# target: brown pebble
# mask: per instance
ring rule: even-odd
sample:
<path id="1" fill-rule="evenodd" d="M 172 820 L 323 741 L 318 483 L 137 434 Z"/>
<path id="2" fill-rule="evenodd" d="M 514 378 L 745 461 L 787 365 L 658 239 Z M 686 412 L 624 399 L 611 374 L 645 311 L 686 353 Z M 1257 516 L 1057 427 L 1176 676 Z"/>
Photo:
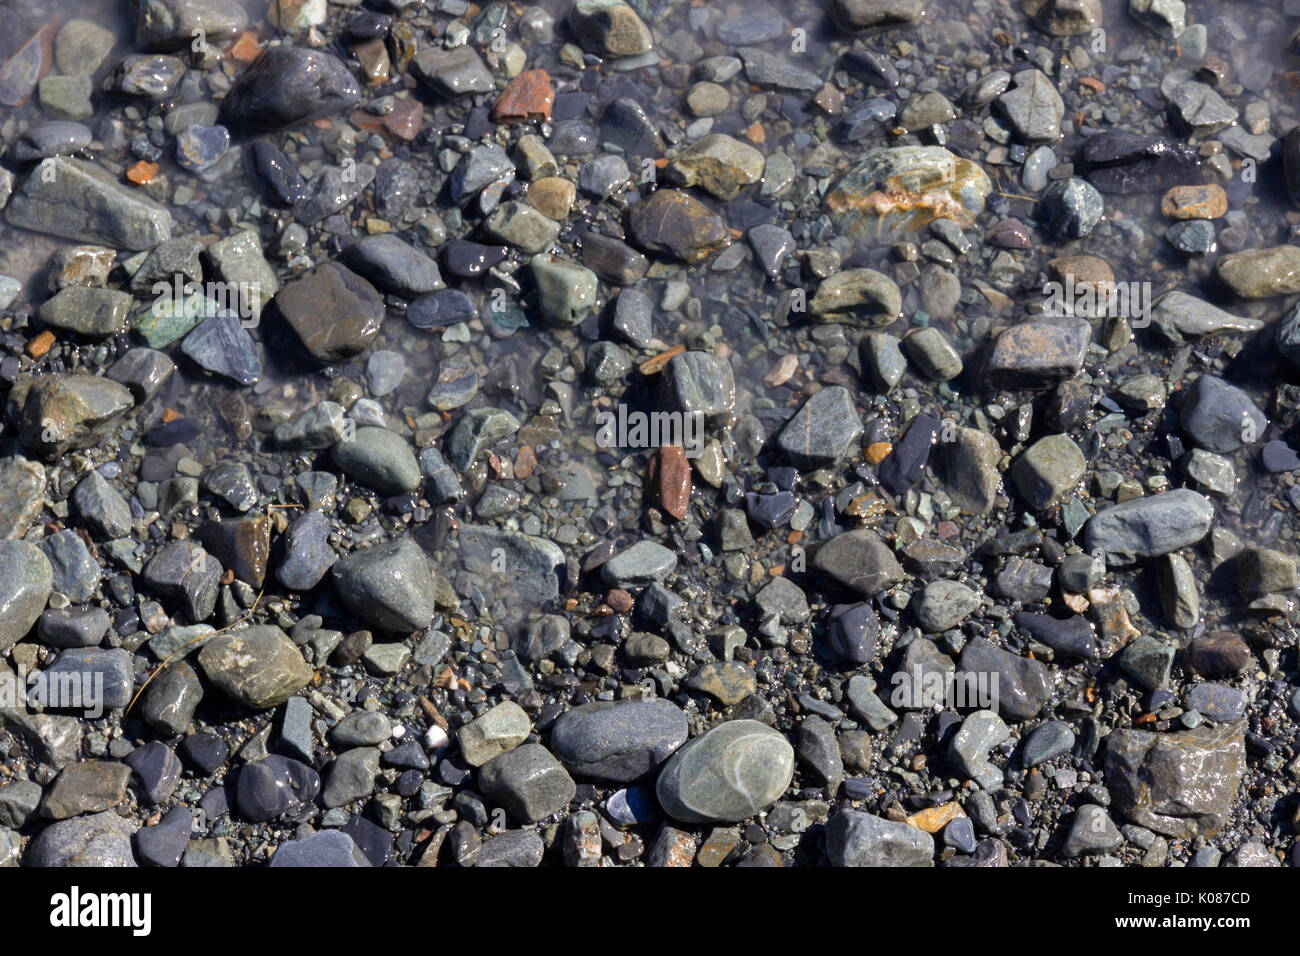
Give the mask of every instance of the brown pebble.
<path id="1" fill-rule="evenodd" d="M 665 512 L 678 520 L 683 520 L 687 513 L 692 483 L 690 466 L 683 449 L 677 446 L 662 446 L 653 456 L 647 473 L 648 485 L 653 498 Z"/>

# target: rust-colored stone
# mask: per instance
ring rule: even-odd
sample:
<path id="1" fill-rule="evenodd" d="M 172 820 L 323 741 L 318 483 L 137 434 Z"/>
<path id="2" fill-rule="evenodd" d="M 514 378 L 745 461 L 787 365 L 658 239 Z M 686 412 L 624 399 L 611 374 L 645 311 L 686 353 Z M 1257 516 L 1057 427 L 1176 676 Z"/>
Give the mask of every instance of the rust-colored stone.
<path id="1" fill-rule="evenodd" d="M 910 825 L 932 834 L 939 831 L 955 818 L 966 815 L 957 802 L 953 801 L 937 806 L 926 808 L 906 818 L 906 822 Z"/>
<path id="2" fill-rule="evenodd" d="M 1224 189 L 1216 183 L 1196 186 L 1179 186 L 1171 188 L 1165 195 L 1162 202 L 1162 213 L 1165 217 L 1178 220 L 1203 219 L 1217 219 L 1225 216 L 1228 210 L 1228 198 Z"/>
<path id="3" fill-rule="evenodd" d="M 612 589 L 606 594 L 605 603 L 616 612 L 621 613 L 626 613 L 632 609 L 633 605 L 633 599 L 631 595 L 628 591 L 621 589 Z"/>
<path id="4" fill-rule="evenodd" d="M 158 164 L 140 160 L 127 169 L 126 176 L 129 181 L 136 185 L 146 185 L 151 182 L 158 172 L 160 168 Z"/>
<path id="5" fill-rule="evenodd" d="M 257 58 L 261 51 L 261 46 L 257 32 L 253 30 L 246 30 L 238 36 L 236 40 L 226 50 L 226 57 L 239 63 L 250 63 Z"/>
<path id="6" fill-rule="evenodd" d="M 647 475 L 650 490 L 653 498 L 665 512 L 678 520 L 684 520 L 688 509 L 692 482 L 690 465 L 682 448 L 675 446 L 662 446 L 652 458 Z"/>
<path id="7" fill-rule="evenodd" d="M 525 479 L 531 476 L 536 470 L 538 463 L 534 449 L 529 445 L 524 445 L 518 451 L 514 460 L 513 467 L 515 479 Z"/>
<path id="8" fill-rule="evenodd" d="M 521 73 L 509 82 L 492 108 L 490 116 L 493 121 L 499 123 L 538 121 L 549 121 L 555 97 L 549 74 L 543 69 L 532 69 Z"/>

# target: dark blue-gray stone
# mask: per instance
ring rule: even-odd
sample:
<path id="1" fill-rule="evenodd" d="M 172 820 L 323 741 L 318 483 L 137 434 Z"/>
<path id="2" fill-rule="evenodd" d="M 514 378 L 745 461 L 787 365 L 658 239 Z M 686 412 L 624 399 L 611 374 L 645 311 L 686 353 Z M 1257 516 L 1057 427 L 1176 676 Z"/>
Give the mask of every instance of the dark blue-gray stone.
<path id="1" fill-rule="evenodd" d="M 230 313 L 223 313 L 205 320 L 186 336 L 182 344 L 182 351 L 205 371 L 221 375 L 245 386 L 255 384 L 262 375 L 262 365 L 257 345 L 236 316 Z"/>
<path id="2" fill-rule="evenodd" d="M 237 127 L 249 126 L 270 129 L 279 129 L 300 122 L 332 115 L 354 106 L 360 97 L 360 87 L 344 62 L 330 53 L 303 47 L 282 45 L 268 48 L 237 77 L 224 100 L 222 114 L 224 121 Z"/>
<path id="3" fill-rule="evenodd" d="M 321 790 L 320 776 L 309 765 L 280 755 L 272 755 L 246 764 L 238 773 L 235 796 L 236 807 L 243 816 L 254 821 L 270 820 L 311 803 Z"/>
<path id="4" fill-rule="evenodd" d="M 370 863 L 350 836 L 338 830 L 324 830 L 305 837 L 283 843 L 277 850 L 270 863 L 270 867 L 369 867 Z"/>
<path id="5" fill-rule="evenodd" d="M 687 740 L 688 727 L 685 715 L 677 706 L 666 700 L 656 698 L 647 700 L 597 701 L 568 711 L 557 720 L 552 730 L 551 746 L 556 756 L 575 774 L 582 777 L 619 782 L 630 782 L 655 769 Z"/>

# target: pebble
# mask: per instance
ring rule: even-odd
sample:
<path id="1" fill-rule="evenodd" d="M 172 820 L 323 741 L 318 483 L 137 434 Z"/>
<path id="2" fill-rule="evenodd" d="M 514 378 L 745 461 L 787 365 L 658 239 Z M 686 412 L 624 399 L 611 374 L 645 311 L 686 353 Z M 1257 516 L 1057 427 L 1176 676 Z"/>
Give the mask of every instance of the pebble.
<path id="1" fill-rule="evenodd" d="M 423 553 L 408 537 L 354 552 L 338 560 L 332 567 L 332 580 L 346 606 L 361 618 L 375 627 L 400 633 L 414 631 L 428 626 L 433 616 L 432 597 L 429 590 L 430 572 Z"/>
<path id="2" fill-rule="evenodd" d="M 215 636 L 204 645 L 199 655 L 199 664 L 210 682 L 237 703 L 254 710 L 267 710 L 282 704 L 311 680 L 313 673 L 294 644 L 282 630 L 272 625 L 255 625 L 240 631 Z"/>
<path id="3" fill-rule="evenodd" d="M 932 836 L 919 828 L 856 810 L 841 810 L 832 817 L 826 828 L 826 851 L 833 867 L 933 867 L 934 843 Z"/>
<path id="4" fill-rule="evenodd" d="M 360 90 L 356 80 L 343 62 L 328 52 L 301 47 L 282 45 L 267 48 L 236 79 L 223 101 L 222 116 L 225 123 L 232 126 L 277 129 L 339 113 L 354 106 L 360 97 Z"/>
<path id="5" fill-rule="evenodd" d="M 662 807 L 673 819 L 688 823 L 726 823 L 744 820 L 775 802 L 785 792 L 794 774 L 794 749 L 780 733 L 754 720 L 736 720 L 723 723 L 686 743 L 668 760 L 656 782 L 656 795 Z"/>

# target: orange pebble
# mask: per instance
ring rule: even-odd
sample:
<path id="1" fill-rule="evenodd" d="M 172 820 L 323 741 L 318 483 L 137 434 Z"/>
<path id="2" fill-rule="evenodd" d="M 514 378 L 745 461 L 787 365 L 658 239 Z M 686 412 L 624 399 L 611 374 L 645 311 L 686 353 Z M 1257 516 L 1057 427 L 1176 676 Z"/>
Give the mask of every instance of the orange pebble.
<path id="1" fill-rule="evenodd" d="M 151 182 L 158 172 L 160 168 L 158 164 L 141 160 L 127 169 L 126 174 L 128 180 L 136 185 L 145 185 Z"/>
<path id="2" fill-rule="evenodd" d="M 53 333 L 47 330 L 42 332 L 30 341 L 27 346 L 27 353 L 33 358 L 39 358 L 47 354 L 55 341 L 55 337 Z"/>
<path id="3" fill-rule="evenodd" d="M 237 62 L 246 63 L 250 62 L 258 56 L 261 51 L 258 34 L 252 30 L 247 30 L 240 34 L 236 41 L 226 50 L 226 56 Z"/>

